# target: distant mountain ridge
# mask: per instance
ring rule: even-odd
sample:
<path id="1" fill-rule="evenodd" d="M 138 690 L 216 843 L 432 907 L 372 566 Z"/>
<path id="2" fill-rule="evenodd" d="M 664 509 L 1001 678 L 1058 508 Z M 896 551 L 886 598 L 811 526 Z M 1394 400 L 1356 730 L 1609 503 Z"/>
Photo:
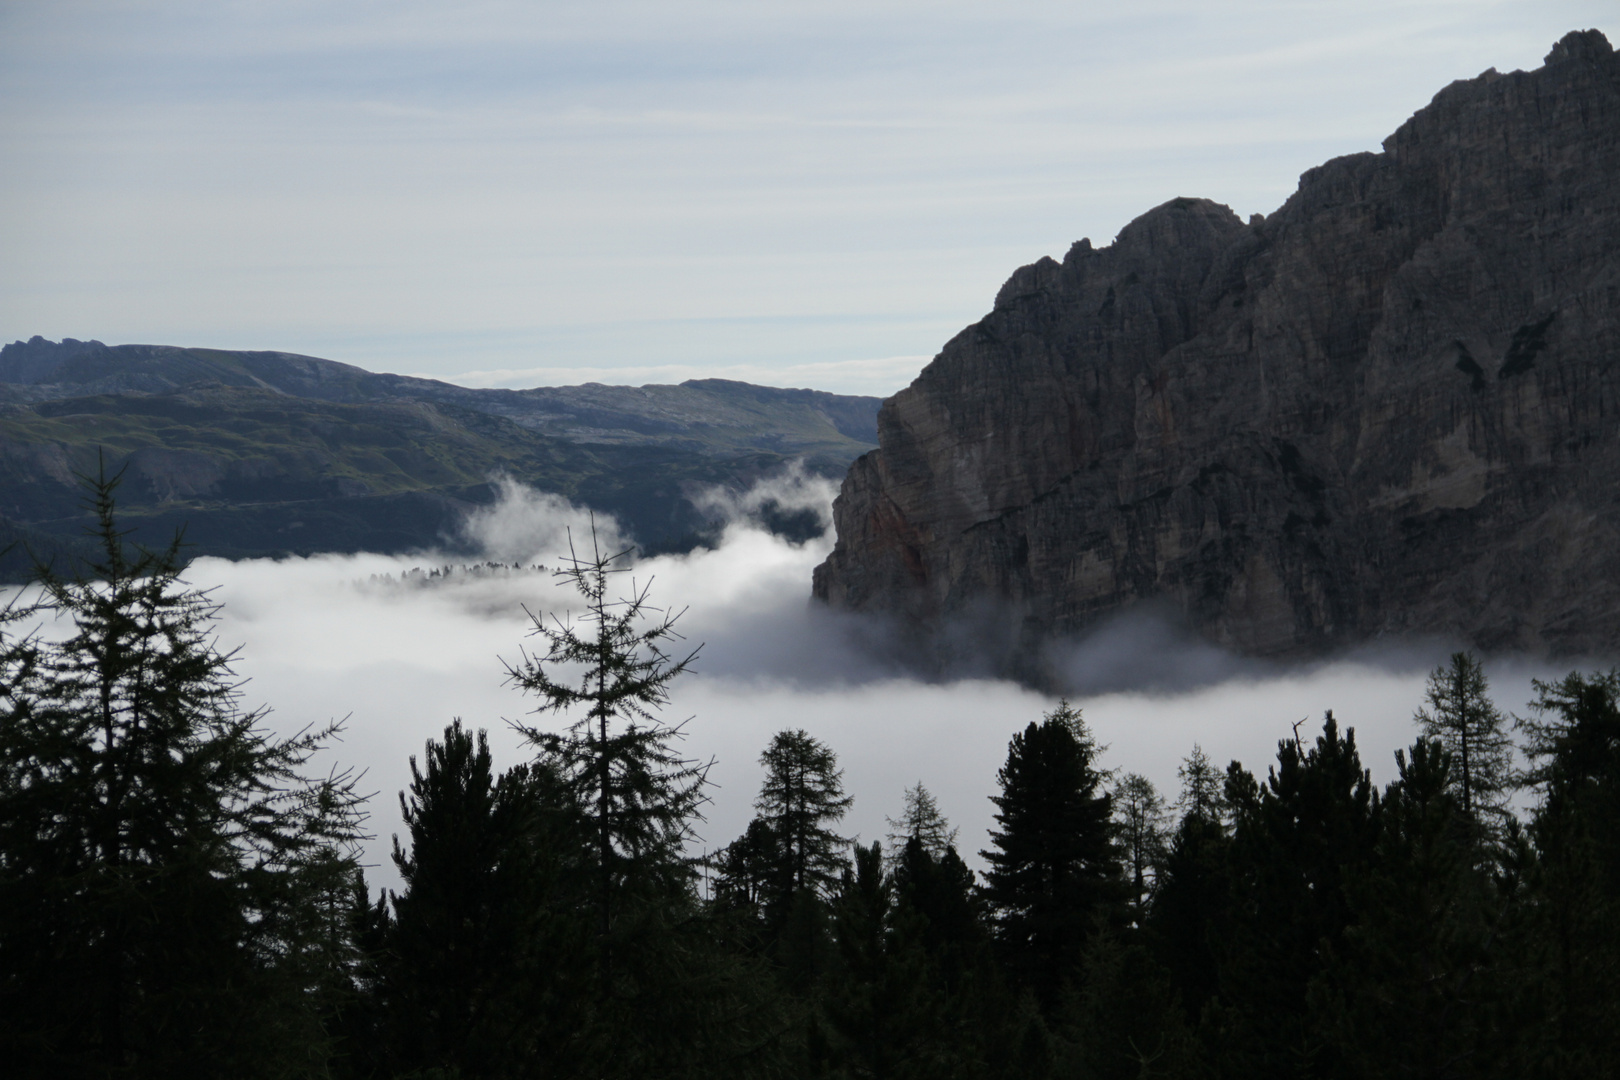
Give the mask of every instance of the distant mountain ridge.
<path id="1" fill-rule="evenodd" d="M 132 392 L 166 394 L 211 385 L 264 389 L 312 400 L 356 404 L 414 400 L 453 405 L 510 419 L 533 431 L 581 442 L 682 445 L 718 452 L 771 448 L 784 452 L 841 454 L 853 448 L 875 446 L 878 398 L 840 395 L 808 389 L 781 389 L 719 379 L 689 380 L 677 385 L 622 386 L 597 384 L 525 389 L 469 388 L 436 380 L 374 372 L 340 362 L 285 352 L 221 350 L 135 344 L 114 346 L 68 338 L 59 343 L 37 337 L 0 347 L 0 393 L 15 403 Z"/>
<path id="2" fill-rule="evenodd" d="M 70 547 L 83 521 L 75 476 L 95 469 L 98 452 L 127 475 L 120 496 L 141 540 L 157 543 L 183 523 L 197 554 L 240 556 L 363 550 L 390 552 L 456 544 L 456 525 L 469 508 L 492 498 L 489 477 L 501 473 L 616 516 L 647 550 L 679 550 L 704 542 L 716 526 L 692 500 L 704 487 L 741 487 L 796 460 L 824 475 L 840 476 L 852 459 L 875 445 L 878 399 L 709 379 L 640 387 L 589 385 L 521 390 L 473 389 L 288 353 L 33 339 L 0 347 L 0 538 Z M 790 532 L 805 534 L 813 525 L 790 514 L 771 521 Z M 15 578 L 22 557 L 15 551 L 0 570 Z"/>

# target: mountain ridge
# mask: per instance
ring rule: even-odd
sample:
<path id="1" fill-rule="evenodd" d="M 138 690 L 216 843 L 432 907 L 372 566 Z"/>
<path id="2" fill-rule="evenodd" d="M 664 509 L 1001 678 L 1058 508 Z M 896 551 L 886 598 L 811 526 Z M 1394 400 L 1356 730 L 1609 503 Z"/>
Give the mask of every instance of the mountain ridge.
<path id="1" fill-rule="evenodd" d="M 856 460 L 835 506 L 836 548 L 814 576 L 813 595 L 839 609 L 901 613 L 924 637 L 951 638 L 953 623 L 984 623 L 1002 669 L 1041 679 L 1044 645 L 1139 604 L 1166 607 L 1208 640 L 1251 655 L 1311 655 L 1382 636 L 1439 635 L 1487 649 L 1603 653 L 1620 643 L 1620 287 L 1620 62 L 1600 32 L 1567 34 L 1535 72 L 1487 73 L 1447 86 L 1373 152 L 1344 156 L 1307 171 L 1282 208 L 1246 222 L 1210 200 L 1176 198 L 1131 221 L 1106 248 L 1078 241 L 1061 262 L 1047 257 L 1013 272 L 987 316 L 954 337 L 909 387 L 885 401 L 879 415 L 879 449 Z"/>
<path id="2" fill-rule="evenodd" d="M 0 348 L 0 533 L 67 551 L 84 522 L 76 475 L 123 469 L 122 505 L 139 541 L 162 544 L 182 525 L 195 553 L 233 557 L 457 547 L 459 522 L 469 510 L 495 497 L 491 477 L 507 476 L 616 517 L 645 551 L 683 550 L 712 541 L 718 525 L 699 504 L 712 487 L 739 489 L 801 461 L 811 472 L 835 477 L 875 442 L 876 399 L 697 379 L 678 386 L 615 387 L 598 384 L 517 391 L 472 389 L 283 352 L 199 349 L 35 338 Z M 762 521 L 802 539 L 813 523 L 765 507 Z M 0 570 L 12 579 L 27 572 L 27 558 L 14 549 Z"/>
<path id="3" fill-rule="evenodd" d="M 637 387 L 590 383 L 573 386 L 518 389 L 465 387 L 438 380 L 371 371 L 337 361 L 278 351 L 241 351 L 130 344 L 113 346 L 68 338 L 59 343 L 36 337 L 0 347 L 0 379 L 13 401 L 27 402 L 105 393 L 167 393 L 210 383 L 268 389 L 303 398 L 356 403 L 409 399 L 449 403 L 510 418 L 537 431 L 579 441 L 612 442 L 685 439 L 695 444 L 705 442 L 687 430 L 694 424 L 744 429 L 745 402 L 791 406 L 819 417 L 829 431 L 812 433 L 808 424 L 801 437 L 804 447 L 835 446 L 842 440 L 875 444 L 876 398 L 805 389 L 767 387 L 725 379 L 692 379 L 679 384 L 651 384 Z M 617 420 L 619 428 L 601 428 L 603 419 Z"/>

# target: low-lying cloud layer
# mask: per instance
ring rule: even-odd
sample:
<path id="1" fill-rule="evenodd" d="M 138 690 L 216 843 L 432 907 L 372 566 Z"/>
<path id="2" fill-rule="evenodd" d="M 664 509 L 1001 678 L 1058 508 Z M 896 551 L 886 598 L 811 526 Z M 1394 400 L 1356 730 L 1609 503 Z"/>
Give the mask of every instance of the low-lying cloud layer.
<path id="1" fill-rule="evenodd" d="M 762 506 L 828 513 L 832 490 L 825 482 L 792 473 L 742 495 L 716 495 L 710 508 L 730 519 L 714 549 L 641 560 L 624 579 L 650 584 L 653 603 L 686 609 L 677 627 L 702 652 L 693 672 L 678 682 L 665 720 L 689 722 L 684 747 L 693 758 L 714 758 L 712 802 L 700 831 L 707 847 L 724 845 L 746 827 L 761 777 L 756 758 L 774 731 L 800 726 L 835 748 L 856 801 L 843 830 L 868 841 L 885 835 L 885 817 L 899 814 L 902 790 L 920 780 L 935 793 L 969 857 L 987 844 L 996 774 L 1011 734 L 1052 707 L 1055 699 L 994 678 L 924 681 L 896 666 L 884 624 L 828 612 L 808 602 L 810 572 L 830 548 L 831 535 L 795 545 L 759 524 Z M 503 481 L 499 504 L 468 520 L 467 535 L 484 545 L 490 564 L 468 569 L 426 553 L 416 558 L 361 555 L 249 561 L 197 560 L 187 578 L 223 602 L 218 637 L 225 648 L 240 645 L 247 704 L 269 704 L 271 725 L 286 733 L 330 718 L 347 717 L 346 733 L 333 758 L 366 769 L 374 838 L 365 852 L 372 884 L 398 884 L 387 853 L 391 835 L 401 831 L 397 794 L 409 782 L 409 760 L 454 717 L 487 730 L 503 767 L 527 753 L 507 721 L 524 719 L 535 704 L 505 684 L 505 661 L 517 661 L 532 626 L 527 612 L 564 614 L 573 598 L 550 574 L 569 542 L 589 544 L 590 516 L 562 500 Z M 1163 621 L 1141 614 L 1118 620 L 1082 641 L 1055 646 L 1050 657 L 1107 750 L 1105 767 L 1143 773 L 1173 797 L 1178 764 L 1196 742 L 1219 764 L 1235 757 L 1262 774 L 1298 720 L 1304 736 L 1315 734 L 1325 708 L 1356 730 L 1365 762 L 1379 782 L 1392 778 L 1394 749 L 1409 744 L 1427 671 L 1445 655 L 1442 643 L 1296 668 L 1247 663 L 1178 634 Z M 1490 667 L 1495 697 L 1506 709 L 1523 709 L 1531 677 L 1563 673 L 1541 665 L 1496 663 Z M 612 522 L 595 519 L 604 546 L 621 543 Z"/>

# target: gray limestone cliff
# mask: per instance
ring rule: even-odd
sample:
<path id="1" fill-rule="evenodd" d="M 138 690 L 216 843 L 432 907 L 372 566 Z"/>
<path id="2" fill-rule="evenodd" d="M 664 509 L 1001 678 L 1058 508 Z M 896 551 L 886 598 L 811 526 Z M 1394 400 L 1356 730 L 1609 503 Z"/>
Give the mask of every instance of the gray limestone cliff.
<path id="1" fill-rule="evenodd" d="M 984 319 L 955 336 L 911 385 L 879 411 L 879 448 L 855 462 L 835 506 L 837 547 L 814 576 L 814 595 L 836 608 L 901 614 L 923 629 L 989 610 L 1011 621 L 1012 656 L 1043 638 L 1082 632 L 1110 614 L 1147 602 L 1175 608 L 1205 638 L 1250 655 L 1307 655 L 1380 636 L 1443 635 L 1487 650 L 1521 649 L 1543 654 L 1612 653 L 1620 643 L 1620 58 L 1597 30 L 1566 35 L 1535 72 L 1487 73 L 1448 86 L 1373 152 L 1336 159 L 1308 172 L 1280 210 L 1245 224 L 1223 205 L 1181 198 L 1147 212 L 1100 250 L 1085 242 L 1015 272 Z"/>

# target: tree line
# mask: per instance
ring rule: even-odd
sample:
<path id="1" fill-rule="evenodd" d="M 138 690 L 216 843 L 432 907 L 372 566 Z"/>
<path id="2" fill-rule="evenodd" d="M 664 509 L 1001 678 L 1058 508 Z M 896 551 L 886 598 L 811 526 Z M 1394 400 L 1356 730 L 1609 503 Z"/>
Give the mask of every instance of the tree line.
<path id="1" fill-rule="evenodd" d="M 765 775 L 747 831 L 710 857 L 692 856 L 709 766 L 680 752 L 681 729 L 659 719 L 671 684 L 695 658 L 642 585 L 618 591 L 618 552 L 572 551 L 558 572 L 581 596 L 577 619 L 533 618 L 537 645 L 507 671 L 535 706 L 524 762 L 498 769 L 484 733 L 454 721 L 415 758 L 392 856 L 402 888 L 373 897 L 358 862 L 366 817 L 353 774 L 310 772 L 334 725 L 278 738 L 243 704 L 231 663 L 209 632 L 216 606 L 181 580 L 176 549 L 129 552 L 116 522 L 113 479 L 92 484 L 100 559 L 73 578 L 42 572 L 43 599 L 71 628 L 64 637 L 29 631 L 39 605 L 7 608 L 0 646 L 0 1056 L 11 1075 L 63 1077 L 943 1077 L 984 1078 L 1609 1076 L 1620 1052 L 1620 672 L 1578 673 L 1536 686 L 1528 716 L 1514 721 L 1495 708 L 1479 660 L 1460 653 L 1432 674 L 1396 779 L 1379 789 L 1331 711 L 1311 735 L 1294 728 L 1262 775 L 1191 750 L 1172 798 L 1138 775 L 1113 771 L 1079 711 L 1065 702 L 1011 734 L 978 874 L 930 792 L 919 781 L 882 839 L 859 844 L 838 831 L 851 802 L 834 749 L 795 727 L 776 732 L 760 755 Z"/>

